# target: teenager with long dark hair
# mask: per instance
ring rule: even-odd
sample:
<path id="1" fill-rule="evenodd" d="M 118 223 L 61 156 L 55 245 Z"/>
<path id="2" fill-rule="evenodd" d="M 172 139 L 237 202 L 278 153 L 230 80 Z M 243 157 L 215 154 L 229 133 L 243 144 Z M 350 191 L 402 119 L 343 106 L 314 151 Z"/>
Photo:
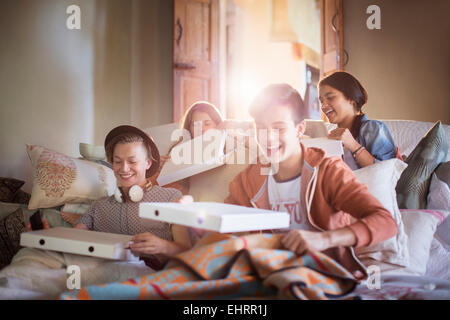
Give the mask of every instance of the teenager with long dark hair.
<path id="1" fill-rule="evenodd" d="M 362 107 L 367 103 L 368 97 L 367 92 L 358 80 L 353 76 L 346 72 L 336 72 L 320 80 L 318 85 L 319 91 L 319 98 L 322 110 L 330 122 L 337 125 L 337 128 L 331 131 L 328 137 L 331 139 L 341 140 L 345 149 L 344 156 L 344 161 L 354 170 L 370 165 L 376 162 L 397 157 L 397 149 L 389 129 L 385 123 L 377 120 L 369 120 L 367 116 L 362 112 Z"/>

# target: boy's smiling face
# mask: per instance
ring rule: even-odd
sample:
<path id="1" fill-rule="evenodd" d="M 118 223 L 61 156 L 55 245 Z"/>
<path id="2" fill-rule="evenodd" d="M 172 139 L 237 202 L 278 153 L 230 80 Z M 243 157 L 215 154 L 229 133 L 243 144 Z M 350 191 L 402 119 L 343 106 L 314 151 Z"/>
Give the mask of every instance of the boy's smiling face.
<path id="1" fill-rule="evenodd" d="M 117 143 L 114 148 L 113 157 L 113 170 L 116 177 L 118 186 L 125 187 L 130 187 L 134 185 L 144 185 L 146 182 L 146 172 L 150 167 L 152 163 L 142 142 L 133 142 L 129 143 Z"/>
<path id="2" fill-rule="evenodd" d="M 305 122 L 303 121 L 296 125 L 292 118 L 292 112 L 289 106 L 280 105 L 282 106 L 271 106 L 261 113 L 255 118 L 256 134 L 259 145 L 263 153 L 267 155 L 268 160 L 272 163 L 280 163 L 293 156 L 302 152 L 299 143 L 299 139 L 305 129 Z"/>

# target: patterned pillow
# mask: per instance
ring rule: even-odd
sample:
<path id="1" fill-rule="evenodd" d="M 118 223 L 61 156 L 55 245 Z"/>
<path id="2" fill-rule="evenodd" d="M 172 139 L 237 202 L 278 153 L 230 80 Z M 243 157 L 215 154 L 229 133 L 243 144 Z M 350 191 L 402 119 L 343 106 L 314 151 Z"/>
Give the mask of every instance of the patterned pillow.
<path id="1" fill-rule="evenodd" d="M 17 193 L 20 189 L 24 183 L 24 181 L 18 180 L 17 179 L 0 177 L 0 201 L 3 202 L 13 202 L 13 200 Z"/>
<path id="2" fill-rule="evenodd" d="M 11 261 L 14 255 L 19 251 L 20 247 L 20 234 L 26 230 L 23 213 L 21 208 L 18 209 L 0 221 L 0 269 L 8 265 Z"/>
<path id="3" fill-rule="evenodd" d="M 436 168 L 440 163 L 444 162 L 447 156 L 448 148 L 448 143 L 440 120 L 429 130 L 406 160 L 408 166 L 404 171 L 401 176 L 396 187 L 397 197 L 399 208 L 412 209 L 425 209 L 432 174 Z"/>
<path id="4" fill-rule="evenodd" d="M 27 145 L 27 151 L 32 164 L 34 174 L 31 198 L 28 207 L 28 209 L 57 207 L 66 203 L 90 203 L 100 198 L 113 195 L 116 185 L 116 180 L 113 171 L 107 167 L 94 162 L 81 159 L 76 159 L 48 149 L 41 146 Z"/>

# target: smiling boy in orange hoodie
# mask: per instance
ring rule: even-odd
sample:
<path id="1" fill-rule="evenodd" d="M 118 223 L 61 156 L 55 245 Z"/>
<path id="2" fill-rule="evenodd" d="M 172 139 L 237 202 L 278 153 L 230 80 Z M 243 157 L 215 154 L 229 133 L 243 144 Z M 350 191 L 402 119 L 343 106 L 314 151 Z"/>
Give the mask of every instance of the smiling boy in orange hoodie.
<path id="1" fill-rule="evenodd" d="M 264 170 L 268 167 L 260 162 L 250 165 L 233 179 L 229 186 L 229 194 L 224 203 L 288 212 L 291 216 L 290 230 L 282 238 L 281 243 L 288 249 L 300 255 L 307 250 L 322 251 L 340 263 L 358 279 L 368 277 L 365 268 L 355 255 L 353 248 L 373 245 L 397 235 L 397 224 L 390 214 L 369 192 L 366 186 L 358 182 L 350 168 L 338 157 L 327 157 L 323 150 L 316 148 L 305 148 L 300 141 L 306 126 L 304 119 L 306 111 L 302 98 L 296 90 L 287 84 L 275 84 L 267 87 L 256 97 L 250 108 L 250 114 L 255 121 L 258 145 L 275 173 L 267 175 Z"/>

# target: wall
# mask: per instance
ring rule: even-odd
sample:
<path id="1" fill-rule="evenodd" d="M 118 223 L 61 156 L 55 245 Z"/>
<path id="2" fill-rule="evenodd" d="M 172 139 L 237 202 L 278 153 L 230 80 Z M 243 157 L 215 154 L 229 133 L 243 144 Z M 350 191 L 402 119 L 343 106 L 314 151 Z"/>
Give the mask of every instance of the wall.
<path id="1" fill-rule="evenodd" d="M 173 60 L 173 0 L 133 0 L 132 15 L 132 83 L 132 123 L 139 127 L 144 128 L 173 122 L 173 72 L 172 68 Z"/>
<path id="2" fill-rule="evenodd" d="M 0 8 L 0 176 L 18 178 L 26 181 L 24 189 L 30 192 L 32 172 L 25 145 L 30 144 L 41 145 L 73 157 L 79 157 L 78 144 L 82 142 L 102 145 L 106 134 L 113 127 L 122 124 L 134 124 L 142 128 L 172 122 L 172 24 L 173 1 L 161 0 L 38 0 L 1 0 Z M 67 15 L 66 8 L 73 3 L 81 7 L 81 30 L 69 30 L 66 26 Z"/>
<path id="3" fill-rule="evenodd" d="M 229 82 L 230 86 L 227 107 L 229 116 L 241 119 L 249 119 L 248 106 L 261 89 L 270 84 L 285 82 L 296 88 L 303 96 L 306 81 L 304 61 L 296 59 L 293 53 L 292 44 L 286 41 L 280 42 L 271 41 L 272 9 L 270 0 L 234 0 L 239 12 L 234 27 L 235 33 L 234 42 L 231 46 L 233 61 L 233 70 Z"/>
<path id="4" fill-rule="evenodd" d="M 130 122 L 130 31 L 131 5 L 128 1 L 114 0 L 1 0 L 0 5 L 0 92 L 0 176 L 22 179 L 26 181 L 24 189 L 30 192 L 32 174 L 30 162 L 27 156 L 25 144 L 33 144 L 42 145 L 73 157 L 79 157 L 78 146 L 80 142 L 103 144 L 104 135 L 115 125 Z M 66 8 L 72 4 L 80 5 L 81 11 L 81 30 L 69 30 L 66 26 L 67 13 Z"/>
<path id="5" fill-rule="evenodd" d="M 448 14 L 450 10 L 450 2 L 446 0 L 436 0 L 432 1 L 418 0 L 401 1 L 397 0 L 344 0 L 344 46 L 349 54 L 349 62 L 345 69 L 358 77 L 369 92 L 369 101 L 365 111 L 370 118 L 389 119 L 407 119 L 433 122 L 439 120 L 450 125 L 449 90 L 450 86 L 449 61 L 450 32 Z M 381 8 L 381 30 L 369 30 L 366 26 L 366 20 L 369 16 L 366 12 L 366 8 L 374 3 Z"/>

